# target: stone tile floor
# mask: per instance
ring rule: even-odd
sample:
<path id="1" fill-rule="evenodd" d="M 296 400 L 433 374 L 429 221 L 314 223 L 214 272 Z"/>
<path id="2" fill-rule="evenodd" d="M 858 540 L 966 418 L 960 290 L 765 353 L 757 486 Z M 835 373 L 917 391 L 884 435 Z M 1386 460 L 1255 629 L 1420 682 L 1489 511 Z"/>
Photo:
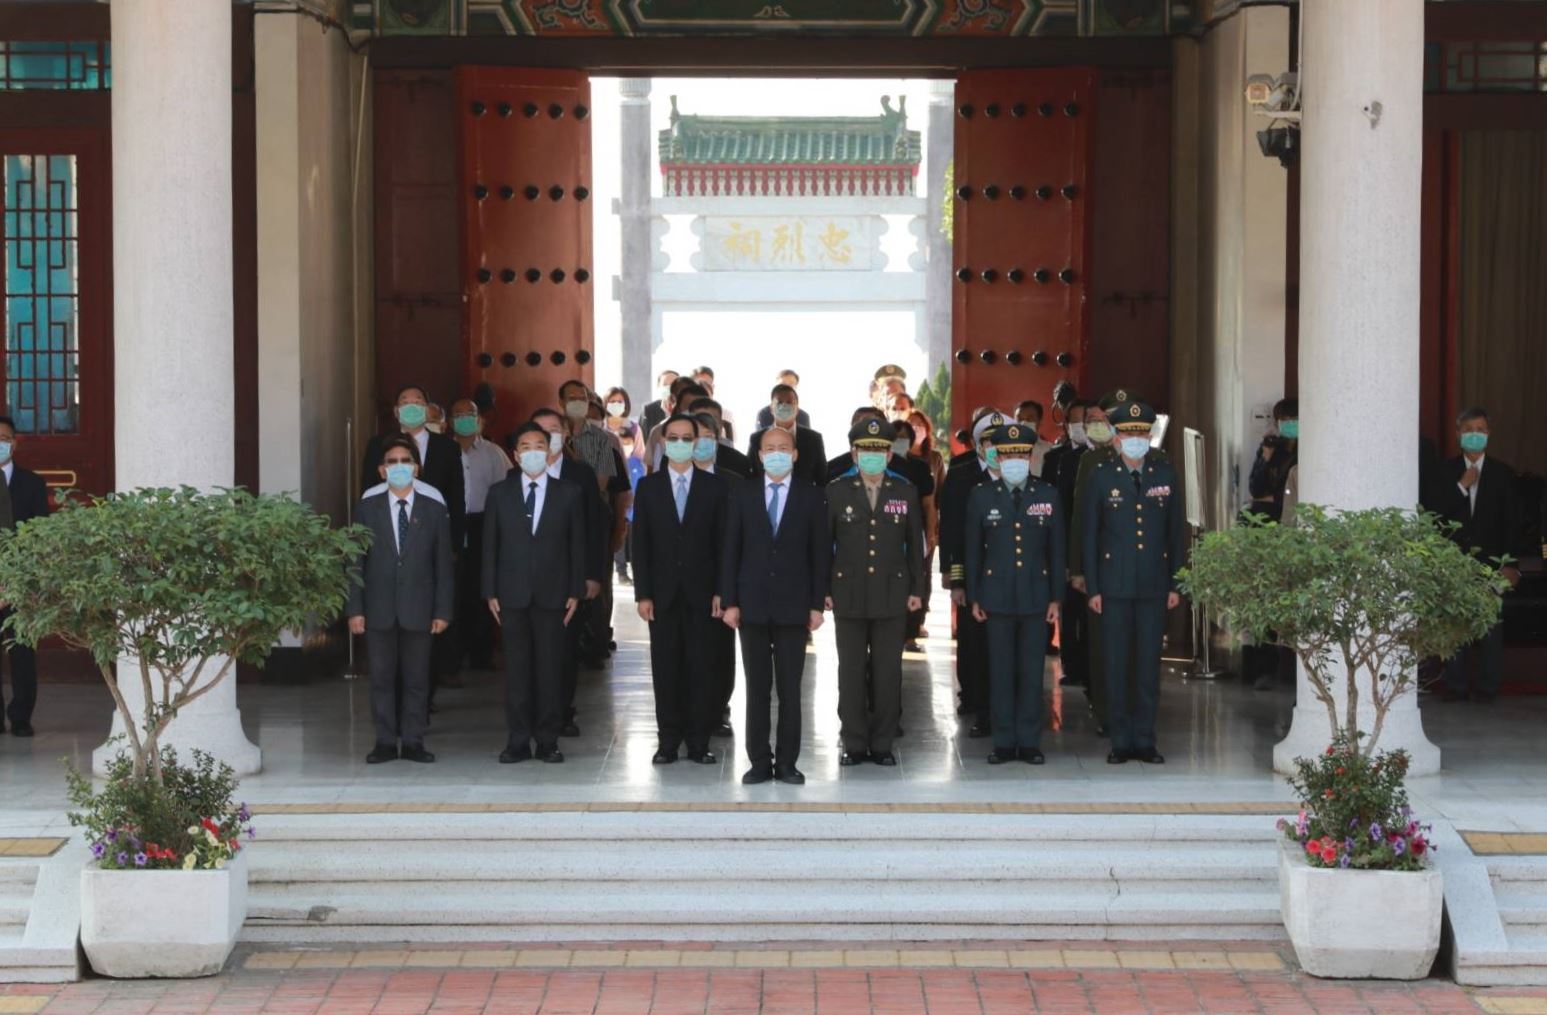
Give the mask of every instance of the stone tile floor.
<path id="1" fill-rule="evenodd" d="M 911 950 L 890 944 L 838 952 L 776 948 L 731 950 L 713 946 L 648 950 L 634 948 L 464 949 L 458 951 L 348 952 L 247 951 L 239 955 L 225 974 L 204 980 L 169 982 L 88 981 L 66 986 L 13 985 L 0 994 L 0 1013 L 147 1015 L 154 1013 L 275 1013 L 279 1015 L 413 1015 L 417 1013 L 753 1013 L 929 1013 L 1177 1013 L 1547 1013 L 1547 991 L 1522 989 L 1475 991 L 1437 980 L 1397 983 L 1316 980 L 1296 971 L 1286 950 L 1254 944 L 1181 947 L 1164 951 L 1036 943 L 1020 949 L 998 946 L 951 949 L 934 944 Z M 688 966 L 690 955 L 705 964 Z"/>

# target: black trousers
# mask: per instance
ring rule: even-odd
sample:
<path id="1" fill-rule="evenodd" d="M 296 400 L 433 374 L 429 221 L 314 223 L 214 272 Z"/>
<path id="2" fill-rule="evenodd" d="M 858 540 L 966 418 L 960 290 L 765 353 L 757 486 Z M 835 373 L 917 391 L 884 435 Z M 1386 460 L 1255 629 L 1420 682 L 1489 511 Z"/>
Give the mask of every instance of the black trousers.
<path id="1" fill-rule="evenodd" d="M 932 581 L 925 581 L 922 597 L 921 608 L 915 611 L 910 611 L 907 615 L 907 621 L 905 641 L 916 641 L 923 629 L 926 617 L 929 611 L 931 599 Z M 932 548 L 925 560 L 924 575 L 932 577 L 934 573 L 934 551 Z"/>
<path id="2" fill-rule="evenodd" d="M 529 607 L 524 609 L 504 608 L 500 617 L 506 669 L 506 700 L 507 746 L 517 748 L 528 746 L 534 739 L 539 749 L 554 746 L 557 742 L 564 709 L 562 665 L 566 636 L 563 610 Z"/>
<path id="3" fill-rule="evenodd" d="M 432 637 L 428 630 L 409 631 L 395 625 L 387 628 L 366 628 L 366 643 L 369 656 L 370 696 L 377 743 L 422 746 L 427 723 Z"/>
<path id="4" fill-rule="evenodd" d="M 747 710 L 745 740 L 748 758 L 754 768 L 767 767 L 772 763 L 793 767 L 799 755 L 802 729 L 801 688 L 809 632 L 804 625 L 743 624 L 739 630 L 747 688 Z M 776 690 L 778 703 L 777 748 L 770 747 L 772 695 Z"/>
<path id="5" fill-rule="evenodd" d="M 711 649 L 711 707 L 712 724 L 729 717 L 730 702 L 734 692 L 736 668 L 736 632 L 716 618 L 713 622 L 710 639 Z"/>
<path id="6" fill-rule="evenodd" d="M 1166 597 L 1127 599 L 1104 596 L 1101 625 L 1107 694 L 1106 705 L 1113 750 L 1141 750 L 1153 748 L 1156 742 L 1155 729 L 1166 613 Z"/>
<path id="7" fill-rule="evenodd" d="M 483 513 L 467 515 L 467 546 L 457 567 L 457 612 L 452 630 L 457 632 L 460 651 L 469 664 L 481 668 L 489 667 L 494 643 L 493 618 L 481 593 L 480 586 L 483 538 Z"/>
<path id="8" fill-rule="evenodd" d="M 1086 597 L 1071 584 L 1065 587 L 1060 616 L 1060 657 L 1065 680 L 1089 683 L 1088 631 Z M 1087 685 L 1087 696 L 1092 693 Z"/>
<path id="9" fill-rule="evenodd" d="M 838 667 L 840 735 L 845 749 L 852 753 L 887 752 L 892 750 L 899 722 L 903 648 L 907 619 L 905 615 L 873 619 L 840 617 L 835 620 Z"/>
<path id="10" fill-rule="evenodd" d="M 1003 750 L 1040 748 L 1040 739 L 1044 726 L 1044 673 L 1046 650 L 1046 614 L 1022 615 L 995 613 L 990 615 L 985 625 L 989 663 L 992 738 L 994 747 Z"/>
<path id="11" fill-rule="evenodd" d="M 37 699 L 37 682 L 36 653 L 33 648 L 7 638 L 6 646 L 11 670 L 11 699 L 6 713 L 13 726 L 18 723 L 30 723 Z M 0 609 L 0 625 L 13 611 Z"/>
<path id="12" fill-rule="evenodd" d="M 721 622 L 712 618 L 708 604 L 691 607 L 680 598 L 669 607 L 657 609 L 654 620 L 650 624 L 650 655 L 659 743 L 662 750 L 675 751 L 684 741 L 691 753 L 707 750 L 712 710 L 718 710 L 719 696 L 711 692 L 713 664 L 713 626 L 724 627 Z M 718 721 L 719 711 L 713 711 L 713 720 Z"/>
<path id="13" fill-rule="evenodd" d="M 974 619 L 968 606 L 956 609 L 957 659 L 957 675 L 963 706 L 978 723 L 986 725 L 991 722 L 988 689 L 988 651 L 985 625 Z"/>
<path id="14" fill-rule="evenodd" d="M 573 720 L 576 714 L 574 703 L 578 686 L 578 677 L 584 616 L 591 603 L 582 597 L 577 605 L 575 614 L 568 625 L 561 625 L 560 680 L 560 694 L 561 723 Z"/>
<path id="15" fill-rule="evenodd" d="M 1476 690 L 1480 696 L 1490 697 L 1498 693 L 1502 677 L 1503 647 L 1503 636 L 1502 623 L 1495 625 L 1479 640 L 1461 648 L 1445 663 L 1444 680 L 1446 690 L 1463 694 L 1467 689 L 1468 658 L 1475 654 L 1480 656 Z M 15 666 L 15 648 L 11 658 Z"/>

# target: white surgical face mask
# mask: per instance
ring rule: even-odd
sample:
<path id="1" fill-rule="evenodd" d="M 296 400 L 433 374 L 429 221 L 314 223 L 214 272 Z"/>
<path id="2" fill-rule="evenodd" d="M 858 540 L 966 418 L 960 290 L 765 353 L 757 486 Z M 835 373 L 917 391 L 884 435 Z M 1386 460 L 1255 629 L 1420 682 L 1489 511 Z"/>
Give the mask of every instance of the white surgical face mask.
<path id="1" fill-rule="evenodd" d="M 1086 440 L 1086 429 L 1084 423 L 1069 423 L 1067 429 L 1069 440 L 1075 444 L 1084 444 Z"/>
<path id="2" fill-rule="evenodd" d="M 564 436 L 559 433 L 553 433 L 549 435 L 549 444 L 550 454 L 557 454 L 563 450 L 564 442 Z"/>
<path id="3" fill-rule="evenodd" d="M 625 403 L 619 401 L 607 402 L 606 411 L 609 416 L 616 418 L 620 418 L 624 416 L 626 412 L 626 408 Z"/>

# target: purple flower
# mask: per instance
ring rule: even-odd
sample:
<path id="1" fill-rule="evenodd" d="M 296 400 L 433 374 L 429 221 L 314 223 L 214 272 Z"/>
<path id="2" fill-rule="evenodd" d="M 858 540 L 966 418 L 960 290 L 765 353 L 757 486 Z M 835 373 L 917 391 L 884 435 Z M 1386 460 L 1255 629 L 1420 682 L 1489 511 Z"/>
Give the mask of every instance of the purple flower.
<path id="1" fill-rule="evenodd" d="M 131 834 L 129 837 L 130 844 L 133 849 L 138 850 L 141 848 L 142 844 L 138 838 Z"/>
<path id="2" fill-rule="evenodd" d="M 252 826 L 248 826 L 245 831 L 249 840 L 252 840 L 256 838 L 256 829 Z"/>
<path id="3" fill-rule="evenodd" d="M 127 865 L 129 858 L 127 852 L 119 852 L 115 857 L 117 865 L 121 867 Z"/>
<path id="4" fill-rule="evenodd" d="M 1384 838 L 1384 832 L 1379 822 L 1371 823 L 1369 834 L 1372 841 L 1377 842 Z"/>
<path id="5" fill-rule="evenodd" d="M 245 803 L 243 803 L 239 806 L 238 815 L 238 820 L 244 823 L 250 820 L 251 814 Z"/>
<path id="6" fill-rule="evenodd" d="M 1348 853 L 1344 853 L 1339 860 L 1339 866 L 1345 869 L 1351 867 L 1351 855 Z"/>
<path id="7" fill-rule="evenodd" d="M 106 853 L 106 845 L 101 841 L 93 843 L 91 849 L 93 857 L 100 860 Z"/>
<path id="8" fill-rule="evenodd" d="M 1392 841 L 1392 847 L 1394 855 L 1400 857 L 1406 852 L 1407 844 L 1405 839 L 1397 838 Z"/>
<path id="9" fill-rule="evenodd" d="M 134 858 L 135 867 L 143 867 L 146 865 L 148 858 L 144 852 L 138 852 Z"/>
<path id="10" fill-rule="evenodd" d="M 112 843 L 116 843 L 118 838 L 118 830 L 115 828 L 109 828 L 106 834 L 106 840 Z"/>
<path id="11" fill-rule="evenodd" d="M 1355 839 L 1351 836 L 1345 840 L 1344 844 L 1345 852 L 1350 853 L 1355 850 L 1357 844 Z"/>

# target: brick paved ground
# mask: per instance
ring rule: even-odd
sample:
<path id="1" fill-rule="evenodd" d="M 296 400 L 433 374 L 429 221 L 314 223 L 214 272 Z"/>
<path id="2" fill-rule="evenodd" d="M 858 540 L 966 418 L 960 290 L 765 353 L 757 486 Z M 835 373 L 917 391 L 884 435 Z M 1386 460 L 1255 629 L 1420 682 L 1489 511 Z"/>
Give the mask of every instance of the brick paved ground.
<path id="1" fill-rule="evenodd" d="M 933 1015 L 1043 1012 L 1124 1015 L 1131 1013 L 1487 1013 L 1547 1015 L 1547 990 L 1519 989 L 1472 991 L 1438 979 L 1409 984 L 1317 980 L 1299 973 L 1286 949 L 1256 944 L 1201 946 L 1170 951 L 1041 944 L 1008 951 L 980 946 L 953 950 L 896 950 L 882 946 L 843 952 L 770 948 L 617 948 L 311 951 L 265 950 L 240 952 L 225 975 L 203 980 L 167 982 L 88 981 L 67 986 L 11 985 L 0 995 L 0 1012 L 51 1015 L 194 1013 L 302 1015 L 410 1015 L 417 1013 L 568 1013 L 676 1015 L 680 1013 L 927 1013 Z"/>

